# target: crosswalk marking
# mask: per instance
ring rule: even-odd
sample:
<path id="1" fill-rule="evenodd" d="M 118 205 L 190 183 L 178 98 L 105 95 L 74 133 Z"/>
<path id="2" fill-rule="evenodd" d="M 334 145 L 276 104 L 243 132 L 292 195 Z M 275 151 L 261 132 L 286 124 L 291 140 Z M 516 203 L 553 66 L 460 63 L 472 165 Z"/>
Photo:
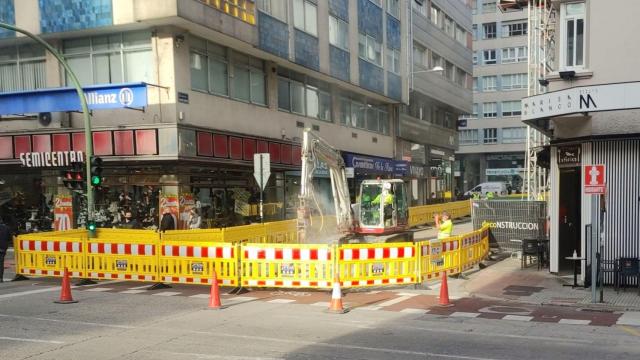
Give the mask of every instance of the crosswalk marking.
<path id="1" fill-rule="evenodd" d="M 569 319 L 562 319 L 557 323 L 561 324 L 576 325 L 589 325 L 591 322 L 591 320 L 587 320 Z"/>
<path id="2" fill-rule="evenodd" d="M 526 321 L 524 322 L 530 321 L 534 318 L 531 316 L 512 315 L 510 314 L 503 317 L 504 320 L 521 321 Z"/>
<path id="3" fill-rule="evenodd" d="M 166 292 L 161 292 L 152 294 L 152 295 L 157 296 L 164 296 L 166 297 L 179 295 L 182 293 L 180 292 L 174 292 L 168 291 Z"/>
<path id="4" fill-rule="evenodd" d="M 400 311 L 400 312 L 404 313 L 415 314 L 425 314 L 429 312 L 429 310 L 413 308 L 406 308 Z"/>
<path id="5" fill-rule="evenodd" d="M 377 304 L 377 306 L 384 307 L 390 306 L 404 301 L 412 298 L 412 296 L 403 296 L 393 299 Z"/>
<path id="6" fill-rule="evenodd" d="M 90 288 L 85 290 L 85 291 L 90 292 L 105 292 L 113 290 L 113 288 L 109 288 L 105 287 L 103 288 Z"/>
<path id="7" fill-rule="evenodd" d="M 146 290 L 125 290 L 118 293 L 125 294 L 138 294 L 146 292 Z"/>
<path id="8" fill-rule="evenodd" d="M 481 314 L 479 313 L 461 312 L 454 312 L 449 316 L 453 317 L 457 317 L 472 318 L 478 317 Z"/>
<path id="9" fill-rule="evenodd" d="M 286 304 L 291 303 L 296 301 L 297 300 L 289 299 L 275 299 L 267 301 L 268 303 L 281 304 Z"/>

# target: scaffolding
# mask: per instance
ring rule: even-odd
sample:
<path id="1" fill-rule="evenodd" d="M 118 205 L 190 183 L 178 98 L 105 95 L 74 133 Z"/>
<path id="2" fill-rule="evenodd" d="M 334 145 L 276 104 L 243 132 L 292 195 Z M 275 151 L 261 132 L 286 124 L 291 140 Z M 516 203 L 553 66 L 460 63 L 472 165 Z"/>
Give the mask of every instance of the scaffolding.
<path id="1" fill-rule="evenodd" d="M 546 75 L 555 68 L 555 27 L 556 13 L 554 8 L 551 4 L 551 0 L 500 0 L 499 7 L 502 12 L 526 10 L 528 21 L 528 77 L 527 98 L 546 92 Z M 529 200 L 540 200 L 548 186 L 547 170 L 538 164 L 538 153 L 549 144 L 549 139 L 543 134 L 531 126 L 527 126 L 527 132 L 525 160 L 525 176 L 523 183 L 523 192 L 527 194 Z"/>

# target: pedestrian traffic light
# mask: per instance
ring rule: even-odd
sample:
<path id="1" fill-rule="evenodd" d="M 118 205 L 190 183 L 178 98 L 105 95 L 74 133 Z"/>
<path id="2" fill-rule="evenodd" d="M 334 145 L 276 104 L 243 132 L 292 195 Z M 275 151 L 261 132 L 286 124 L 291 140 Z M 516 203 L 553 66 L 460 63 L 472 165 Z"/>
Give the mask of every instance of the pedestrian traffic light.
<path id="1" fill-rule="evenodd" d="M 90 162 L 90 169 L 91 183 L 93 187 L 99 187 L 102 183 L 102 160 L 101 158 L 96 156 L 92 156 Z"/>
<path id="2" fill-rule="evenodd" d="M 96 233 L 97 228 L 97 224 L 93 221 L 89 221 L 87 224 L 87 228 L 89 235 L 90 238 L 94 238 Z"/>
<path id="3" fill-rule="evenodd" d="M 63 185 L 67 188 L 73 191 L 83 191 L 85 188 L 85 179 L 83 175 L 82 163 L 73 163 L 73 167 L 67 170 L 62 172 L 63 181 Z"/>

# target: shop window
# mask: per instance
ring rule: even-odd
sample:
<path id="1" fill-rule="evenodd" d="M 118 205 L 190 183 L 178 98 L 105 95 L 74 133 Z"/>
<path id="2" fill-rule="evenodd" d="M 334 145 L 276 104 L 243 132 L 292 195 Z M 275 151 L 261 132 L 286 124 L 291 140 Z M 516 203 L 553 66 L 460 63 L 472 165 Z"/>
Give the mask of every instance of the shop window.
<path id="1" fill-rule="evenodd" d="M 141 82 L 154 83 L 153 71 L 155 67 L 149 65 L 154 63 L 152 54 L 151 35 L 150 31 L 140 31 L 73 39 L 63 41 L 62 48 L 65 58 L 79 80 L 83 85 L 130 82 Z M 66 74 L 66 85 L 73 85 L 68 74 Z"/>

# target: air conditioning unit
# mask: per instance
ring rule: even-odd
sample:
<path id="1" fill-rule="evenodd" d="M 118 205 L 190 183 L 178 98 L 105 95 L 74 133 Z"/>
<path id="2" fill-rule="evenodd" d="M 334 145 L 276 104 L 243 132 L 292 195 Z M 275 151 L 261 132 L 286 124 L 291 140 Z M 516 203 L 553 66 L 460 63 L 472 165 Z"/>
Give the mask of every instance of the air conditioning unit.
<path id="1" fill-rule="evenodd" d="M 38 124 L 38 128 L 62 128 L 69 127 L 70 121 L 68 112 L 43 112 L 38 114 L 37 118 Z"/>

